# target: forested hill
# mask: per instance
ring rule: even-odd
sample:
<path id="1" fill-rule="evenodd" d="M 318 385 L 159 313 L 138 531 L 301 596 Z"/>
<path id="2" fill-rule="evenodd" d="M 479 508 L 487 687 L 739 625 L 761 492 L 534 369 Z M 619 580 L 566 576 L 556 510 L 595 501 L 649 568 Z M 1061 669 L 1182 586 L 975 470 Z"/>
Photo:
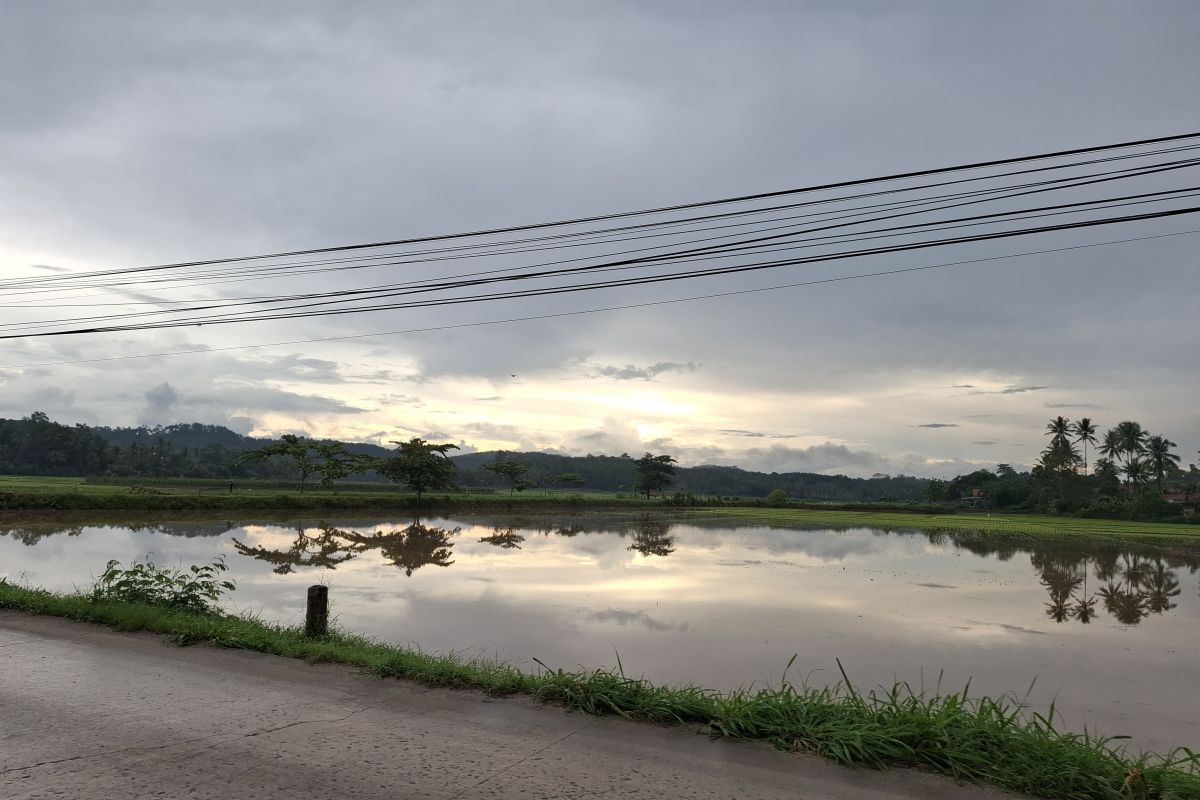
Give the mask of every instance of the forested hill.
<path id="1" fill-rule="evenodd" d="M 119 428 L 59 424 L 39 412 L 19 420 L 0 419 L 0 474 L 70 476 L 107 474 L 134 477 L 173 477 L 294 479 L 296 469 L 288 459 L 276 457 L 253 463 L 240 463 L 240 455 L 273 441 L 244 436 L 222 426 L 190 423 L 151 427 Z M 928 480 L 906 476 L 881 476 L 865 479 L 813 473 L 760 473 L 727 466 L 678 467 L 671 490 L 707 495 L 764 496 L 776 487 L 797 498 L 844 500 L 922 499 Z M 505 479 L 481 467 L 497 460 L 513 460 L 525 465 L 530 483 L 545 486 L 563 486 L 558 477 L 570 473 L 582 478 L 581 491 L 630 491 L 635 479 L 633 457 L 600 455 L 570 456 L 549 453 L 489 451 L 454 456 L 460 486 L 504 488 Z M 345 443 L 348 451 L 385 458 L 392 450 L 368 443 Z M 377 475 L 369 474 L 355 480 L 378 480 Z"/>
<path id="2" fill-rule="evenodd" d="M 928 479 L 907 476 L 882 476 L 865 479 L 815 473 L 761 473 L 730 466 L 677 467 L 672 490 L 708 495 L 763 496 L 778 487 L 796 498 L 851 500 L 876 500 L 887 497 L 903 500 L 918 500 L 923 498 Z M 583 479 L 582 488 L 598 491 L 630 490 L 634 482 L 634 459 L 628 456 L 573 456 L 536 452 L 505 452 L 487 451 L 453 457 L 459 471 L 459 483 L 469 486 L 506 486 L 504 479 L 481 467 L 497 460 L 512 460 L 527 465 L 529 478 L 536 483 L 544 481 L 551 483 L 554 476 L 572 472 Z"/>

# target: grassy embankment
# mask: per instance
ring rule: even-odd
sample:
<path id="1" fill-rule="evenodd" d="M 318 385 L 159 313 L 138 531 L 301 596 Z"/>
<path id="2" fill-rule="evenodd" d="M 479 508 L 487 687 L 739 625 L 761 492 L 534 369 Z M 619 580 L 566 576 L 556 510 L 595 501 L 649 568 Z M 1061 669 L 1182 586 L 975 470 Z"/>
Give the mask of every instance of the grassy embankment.
<path id="1" fill-rule="evenodd" d="M 1169 755 L 1130 755 L 1116 748 L 1112 741 L 1059 732 L 1043 717 L 1023 718 L 1012 702 L 960 695 L 918 697 L 902 685 L 889 692 L 861 693 L 846 683 L 830 689 L 797 688 L 789 685 L 723 694 L 694 687 L 662 687 L 609 671 L 543 670 L 533 675 L 504 664 L 403 649 L 339 632 L 318 640 L 306 639 L 301 630 L 271 625 L 255 619 L 191 613 L 125 603 L 96 601 L 85 595 L 61 595 L 0 582 L 0 607 L 103 624 L 123 630 L 162 633 L 178 644 L 205 643 L 309 660 L 353 665 L 377 676 L 408 679 L 434 686 L 471 688 L 499 695 L 520 694 L 590 713 L 611 714 L 660 723 L 700 724 L 714 736 L 767 741 L 783 749 L 815 752 L 843 764 L 873 767 L 916 766 L 964 780 L 985 783 L 1051 800 L 1110 800 L 1123 797 L 1169 799 L 1200 798 L 1200 757 L 1182 749 Z"/>

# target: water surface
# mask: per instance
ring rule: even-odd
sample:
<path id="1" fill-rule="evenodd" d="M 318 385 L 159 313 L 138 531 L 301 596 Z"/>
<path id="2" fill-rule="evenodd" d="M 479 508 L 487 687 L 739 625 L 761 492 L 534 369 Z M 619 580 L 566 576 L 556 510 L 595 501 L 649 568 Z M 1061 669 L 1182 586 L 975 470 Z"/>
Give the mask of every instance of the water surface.
<path id="1" fill-rule="evenodd" d="M 34 522 L 0 524 L 0 575 L 57 590 L 88 586 L 107 560 L 153 559 L 170 565 L 198 563 L 223 554 L 239 587 L 226 605 L 289 624 L 301 621 L 306 586 L 318 581 L 330 584 L 334 615 L 346 629 L 425 649 L 495 657 L 532 669 L 535 658 L 550 666 L 616 666 L 663 683 L 695 683 L 718 689 L 777 682 L 794 654 L 788 680 L 824 685 L 838 681 L 837 658 L 860 688 L 905 681 L 918 690 L 958 691 L 970 680 L 973 693 L 1015 696 L 1043 714 L 1053 702 L 1068 727 L 1131 736 L 1137 748 L 1200 747 L 1200 694 L 1195 688 L 1200 660 L 1200 548 L 1119 546 L 1077 538 L 1041 538 L 1016 544 L 995 534 L 939 534 L 856 529 L 787 529 L 656 516 L 372 518 L 250 522 L 185 521 L 113 524 Z"/>

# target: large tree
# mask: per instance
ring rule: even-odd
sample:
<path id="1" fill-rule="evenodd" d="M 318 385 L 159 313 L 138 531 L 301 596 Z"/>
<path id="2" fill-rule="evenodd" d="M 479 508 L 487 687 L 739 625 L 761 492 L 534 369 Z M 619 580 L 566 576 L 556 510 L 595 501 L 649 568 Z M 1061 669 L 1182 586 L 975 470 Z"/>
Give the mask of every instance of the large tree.
<path id="1" fill-rule="evenodd" d="M 270 443 L 260 448 L 245 453 L 239 458 L 239 463 L 259 461 L 275 456 L 283 456 L 291 459 L 300 477 L 300 492 L 304 492 L 308 479 L 322 470 L 322 463 L 319 456 L 311 454 L 317 443 L 310 439 L 292 434 L 284 434 L 278 441 Z"/>
<path id="2" fill-rule="evenodd" d="M 482 468 L 508 480 L 510 485 L 510 496 L 516 491 L 522 491 L 531 485 L 524 477 L 528 469 L 526 464 L 513 460 L 500 460 L 483 465 Z"/>
<path id="3" fill-rule="evenodd" d="M 376 471 L 393 481 L 403 484 L 416 493 L 419 503 L 423 492 L 451 488 L 456 474 L 456 467 L 446 453 L 450 450 L 458 450 L 458 446 L 452 443 L 436 444 L 416 437 L 408 441 L 391 441 L 396 445 L 395 456 L 375 461 Z"/>
<path id="4" fill-rule="evenodd" d="M 654 455 L 647 452 L 634 463 L 637 476 L 635 487 L 638 491 L 644 492 L 648 500 L 652 492 L 662 490 L 671 484 L 674 475 L 676 459 L 668 455 Z"/>

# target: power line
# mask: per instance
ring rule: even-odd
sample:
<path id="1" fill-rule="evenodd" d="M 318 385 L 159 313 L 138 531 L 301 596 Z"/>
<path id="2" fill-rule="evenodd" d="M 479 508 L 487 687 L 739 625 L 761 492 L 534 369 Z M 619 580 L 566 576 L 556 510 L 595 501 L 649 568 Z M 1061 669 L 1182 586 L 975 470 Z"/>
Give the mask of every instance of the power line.
<path id="1" fill-rule="evenodd" d="M 857 179 L 709 200 L 577 218 L 446 234 L 263 254 L 152 265 L 127 269 L 120 272 L 152 271 L 331 253 L 454 240 L 571 226 L 618 219 L 625 219 L 692 209 L 712 207 L 835 189 L 898 181 L 907 179 L 983 169 L 998 166 L 1054 159 L 1200 138 L 1200 131 L 1182 134 L 992 160 Z"/>
<path id="2" fill-rule="evenodd" d="M 0 366 L 0 370 L 16 370 L 190 355 L 353 340 L 525 322 L 660 306 L 781 290 L 926 271 L 1004 260 L 1190 235 L 1200 234 L 1200 228 L 1168 233 L 1053 248 L 906 268 L 823 279 L 686 297 L 502 319 L 450 324 L 429 327 L 253 344 L 227 346 L 142 354 Z"/>

